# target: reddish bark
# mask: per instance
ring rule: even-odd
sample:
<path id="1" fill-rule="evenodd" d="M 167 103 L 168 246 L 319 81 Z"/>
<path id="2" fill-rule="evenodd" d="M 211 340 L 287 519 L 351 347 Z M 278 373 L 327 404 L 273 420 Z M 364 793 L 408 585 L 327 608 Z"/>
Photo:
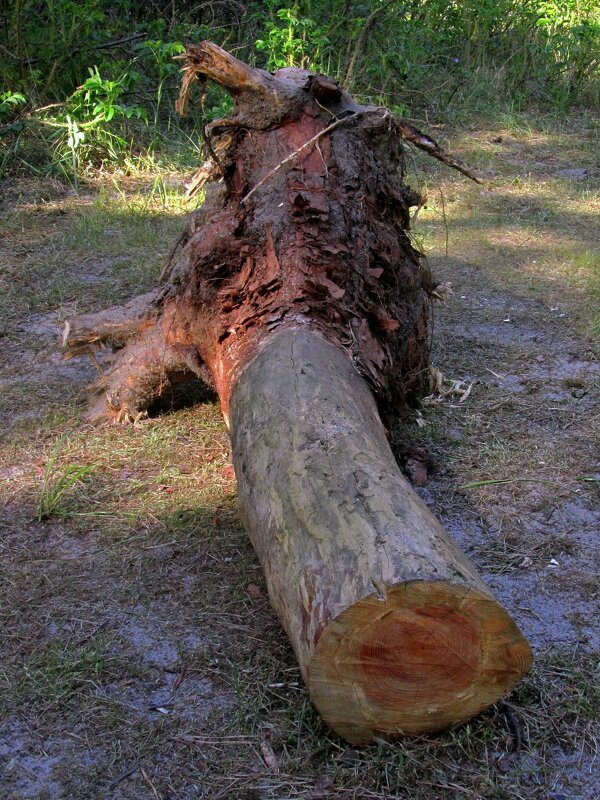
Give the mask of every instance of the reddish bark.
<path id="1" fill-rule="evenodd" d="M 468 173 L 463 163 L 446 157 L 433 141 L 396 118 L 387 109 L 359 107 L 332 79 L 289 67 L 272 75 L 243 64 L 211 43 L 188 47 L 181 108 L 185 108 L 192 81 L 211 79 L 226 87 L 237 101 L 231 118 L 212 123 L 208 134 L 211 157 L 197 175 L 197 185 L 208 181 L 205 203 L 183 236 L 181 253 L 165 271 L 158 290 L 128 304 L 133 313 L 128 319 L 121 308 L 72 320 L 66 339 L 68 355 L 103 344 L 119 348 L 113 366 L 93 386 L 97 398 L 88 416 L 95 421 L 136 419 L 169 385 L 200 375 L 217 389 L 226 418 L 231 390 L 237 375 L 252 358 L 264 337 L 276 327 L 302 323 L 318 329 L 345 350 L 370 384 L 382 408 L 391 407 L 398 412 L 422 390 L 428 363 L 427 311 L 433 280 L 409 237 L 409 206 L 419 203 L 419 195 L 404 183 L 403 142 L 405 138 Z"/>
<path id="2" fill-rule="evenodd" d="M 94 385 L 95 398 L 88 415 L 91 420 L 137 420 L 171 385 L 199 376 L 216 388 L 230 429 L 241 516 L 263 566 L 271 601 L 291 639 L 313 702 L 331 727 L 350 741 L 361 743 L 401 732 L 420 735 L 464 721 L 508 692 L 531 665 L 530 649 L 508 614 L 494 601 L 469 560 L 449 538 L 400 474 L 363 375 L 382 408 L 398 412 L 423 389 L 429 377 L 427 315 L 434 282 L 409 238 L 409 207 L 420 199 L 403 181 L 403 140 L 407 140 L 469 175 L 468 167 L 442 152 L 436 143 L 383 108 L 361 108 L 330 79 L 292 68 L 271 74 L 248 67 L 210 43 L 188 47 L 181 105 L 184 110 L 193 80 L 215 79 L 236 97 L 234 114 L 211 125 L 207 136 L 210 158 L 194 177 L 194 189 L 208 183 L 205 203 L 185 228 L 178 257 L 169 259 L 156 289 L 122 307 L 72 320 L 64 338 L 69 356 L 107 345 L 116 352 L 113 364 Z"/>

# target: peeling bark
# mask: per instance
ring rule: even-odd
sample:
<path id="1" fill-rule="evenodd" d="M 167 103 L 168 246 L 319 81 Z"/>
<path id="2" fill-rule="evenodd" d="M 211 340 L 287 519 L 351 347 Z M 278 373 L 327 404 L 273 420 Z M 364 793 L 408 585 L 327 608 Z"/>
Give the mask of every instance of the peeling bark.
<path id="1" fill-rule="evenodd" d="M 401 477 L 387 444 L 378 412 L 398 414 L 421 394 L 428 380 L 428 306 L 436 285 L 409 237 L 409 207 L 420 203 L 420 196 L 404 183 L 403 146 L 408 141 L 473 178 L 466 164 L 447 155 L 435 142 L 383 108 L 361 107 L 331 79 L 291 67 L 272 74 L 248 66 L 206 41 L 187 49 L 179 108 L 184 112 L 194 81 L 214 80 L 231 92 L 237 103 L 229 119 L 215 121 L 205 129 L 209 158 L 192 181 L 191 192 L 206 185 L 206 200 L 174 247 L 157 289 L 121 307 L 73 319 L 64 334 L 68 357 L 106 346 L 115 352 L 112 363 L 91 388 L 94 396 L 88 416 L 93 421 L 137 421 L 168 387 L 199 376 L 217 390 L 230 429 L 243 518 L 264 568 L 272 601 L 293 644 L 313 700 L 330 725 L 353 742 L 371 741 L 374 736 L 434 731 L 468 718 L 509 690 L 530 665 L 530 649 L 506 612 L 493 600 L 472 565 Z"/>
<path id="2" fill-rule="evenodd" d="M 71 355 L 104 343 L 119 350 L 109 374 L 96 384 L 95 391 L 110 384 L 112 401 L 91 414 L 94 420 L 139 418 L 156 394 L 117 390 L 120 383 L 146 384 L 146 377 L 135 375 L 135 361 L 161 344 L 171 356 L 163 371 L 167 377 L 186 374 L 177 367 L 172 348 L 195 348 L 194 375 L 203 363 L 228 415 L 230 389 L 238 373 L 252 357 L 261 338 L 272 329 L 304 319 L 345 350 L 372 387 L 382 410 L 398 413 L 420 394 L 426 380 L 428 359 L 427 310 L 434 282 L 408 235 L 410 206 L 419 204 L 420 196 L 403 182 L 403 143 L 407 138 L 430 150 L 436 144 L 382 108 L 360 107 L 333 80 L 298 69 L 286 68 L 273 75 L 243 64 L 210 42 L 188 47 L 180 107 L 184 109 L 193 80 L 213 79 L 232 92 L 237 104 L 230 118 L 214 122 L 206 129 L 212 155 L 193 181 L 194 192 L 208 182 L 206 201 L 182 237 L 180 254 L 169 259 L 158 290 L 128 303 L 127 311 L 161 329 L 155 338 L 144 326 L 126 328 L 121 309 L 72 320 L 65 344 Z M 124 341 L 103 334 L 112 326 Z M 457 165 L 438 148 L 436 154 Z M 93 332 L 98 324 L 101 330 L 95 340 Z"/>

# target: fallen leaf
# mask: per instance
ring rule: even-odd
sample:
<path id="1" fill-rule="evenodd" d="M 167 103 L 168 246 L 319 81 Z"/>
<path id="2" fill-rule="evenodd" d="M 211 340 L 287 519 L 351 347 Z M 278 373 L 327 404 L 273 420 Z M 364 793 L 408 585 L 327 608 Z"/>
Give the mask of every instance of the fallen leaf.
<path id="1" fill-rule="evenodd" d="M 431 294 L 431 297 L 440 301 L 444 303 L 448 301 L 449 299 L 454 293 L 450 282 L 442 282 L 437 285 Z"/>
<path id="2" fill-rule="evenodd" d="M 430 373 L 431 389 L 431 393 L 437 392 L 441 395 L 444 391 L 443 387 L 444 377 L 440 370 L 431 365 L 429 369 Z"/>
<path id="3" fill-rule="evenodd" d="M 329 776 L 323 775 L 318 777 L 312 790 L 310 796 L 314 800 L 319 800 L 328 797 L 330 794 L 329 790 L 333 785 L 333 779 Z"/>
<path id="4" fill-rule="evenodd" d="M 474 385 L 473 381 L 459 398 L 459 403 L 463 403 L 469 396 Z"/>
<path id="5" fill-rule="evenodd" d="M 269 741 L 265 739 L 261 742 L 260 747 L 261 753 L 265 764 L 274 774 L 279 774 L 279 767 L 277 759 L 273 749 Z"/>
<path id="6" fill-rule="evenodd" d="M 185 678 L 186 672 L 188 667 L 184 664 L 182 667 L 173 684 L 172 692 L 178 691 L 177 690 L 180 686 Z"/>
<path id="7" fill-rule="evenodd" d="M 408 459 L 406 463 L 406 469 L 410 477 L 413 484 L 418 487 L 426 486 L 428 477 L 427 470 L 427 465 L 421 461 L 413 459 Z"/>

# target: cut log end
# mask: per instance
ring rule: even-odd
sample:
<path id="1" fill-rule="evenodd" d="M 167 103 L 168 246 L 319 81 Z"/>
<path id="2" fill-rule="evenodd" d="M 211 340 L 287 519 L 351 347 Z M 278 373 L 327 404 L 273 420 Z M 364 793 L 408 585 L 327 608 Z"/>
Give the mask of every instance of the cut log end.
<path id="1" fill-rule="evenodd" d="M 377 739 L 400 735 L 420 735 L 440 731 L 467 720 L 507 694 L 531 667 L 532 657 L 529 645 L 507 612 L 493 599 L 480 591 L 446 581 L 409 581 L 372 594 L 348 608 L 328 625 L 320 638 L 308 672 L 308 683 L 313 702 L 326 721 L 339 735 L 356 744 L 369 744 Z"/>
<path id="2" fill-rule="evenodd" d="M 175 264 L 168 260 L 158 288 L 123 307 L 72 319 L 63 339 L 68 358 L 105 346 L 114 352 L 94 386 L 90 421 L 137 421 L 171 386 L 198 377 L 215 387 L 230 428 L 241 515 L 264 570 L 271 602 L 290 638 L 314 703 L 334 730 L 354 743 L 368 743 L 379 737 L 433 732 L 466 720 L 507 693 L 531 664 L 530 650 L 507 613 L 490 598 L 476 570 L 400 474 L 376 406 L 395 414 L 423 390 L 429 362 L 428 297 L 433 285 L 408 234 L 413 193 L 404 185 L 403 138 L 464 172 L 465 165 L 444 153 L 434 141 L 384 109 L 359 106 L 331 80 L 290 68 L 273 75 L 245 64 L 208 42 L 187 48 L 180 110 L 194 81 L 215 80 L 235 97 L 234 114 L 210 127 L 220 141 L 207 144 L 218 170 L 209 165 L 198 178 L 219 177 L 223 185 L 209 187 L 202 211 L 171 251 L 182 250 Z"/>

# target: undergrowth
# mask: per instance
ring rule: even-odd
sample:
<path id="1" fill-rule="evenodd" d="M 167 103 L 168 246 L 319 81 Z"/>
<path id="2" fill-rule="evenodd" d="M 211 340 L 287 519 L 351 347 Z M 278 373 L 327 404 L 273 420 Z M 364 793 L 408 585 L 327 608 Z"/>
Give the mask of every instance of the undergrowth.
<path id="1" fill-rule="evenodd" d="M 188 121 L 176 119 L 173 108 L 179 81 L 178 57 L 187 42 L 210 38 L 250 62 L 270 70 L 296 65 L 332 75 L 364 102 L 384 104 L 403 115 L 453 122 L 468 114 L 484 116 L 543 110 L 564 117 L 574 106 L 596 108 L 600 105 L 600 10 L 594 0 L 541 1 L 489 0 L 449 4 L 440 0 L 407 3 L 303 0 L 240 4 L 231 0 L 215 5 L 121 2 L 48 0 L 41 5 L 30 0 L 16 0 L 0 31 L 0 176 L 13 169 L 68 178 L 77 189 L 80 179 L 96 170 L 123 166 L 131 172 L 159 167 L 162 158 L 197 162 L 200 156 L 199 126 L 228 112 L 232 104 L 224 91 L 212 85 L 205 88 Z"/>

